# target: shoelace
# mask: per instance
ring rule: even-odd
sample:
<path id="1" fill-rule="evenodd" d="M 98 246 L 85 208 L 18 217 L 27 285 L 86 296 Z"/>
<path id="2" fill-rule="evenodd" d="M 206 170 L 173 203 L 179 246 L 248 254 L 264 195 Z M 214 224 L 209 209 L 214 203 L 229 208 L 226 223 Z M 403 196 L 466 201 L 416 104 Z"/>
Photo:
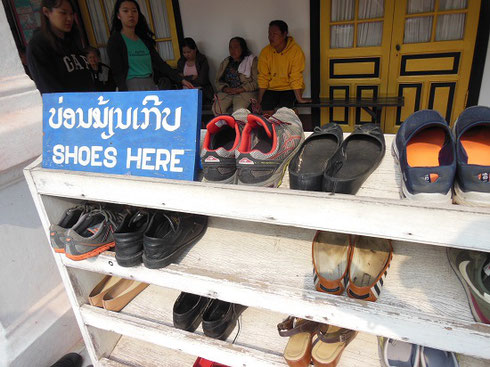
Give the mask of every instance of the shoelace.
<path id="1" fill-rule="evenodd" d="M 269 122 L 272 124 L 277 125 L 285 124 L 286 125 L 291 125 L 291 123 L 284 121 L 281 120 L 273 116 L 264 115 L 264 116 L 267 120 Z"/>
<path id="2" fill-rule="evenodd" d="M 100 208 L 98 209 L 93 210 L 89 213 L 92 215 L 100 214 L 104 216 L 105 220 L 110 224 L 109 228 L 112 233 L 114 232 L 117 227 L 119 223 L 121 223 L 124 218 L 125 214 L 120 212 L 115 213 L 109 210 Z"/>

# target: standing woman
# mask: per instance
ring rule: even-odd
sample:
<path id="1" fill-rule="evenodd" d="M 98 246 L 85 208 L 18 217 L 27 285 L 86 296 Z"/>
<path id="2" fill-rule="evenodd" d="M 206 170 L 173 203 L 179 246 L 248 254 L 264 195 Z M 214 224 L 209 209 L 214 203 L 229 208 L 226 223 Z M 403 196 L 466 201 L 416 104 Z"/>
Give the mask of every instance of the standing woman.
<path id="1" fill-rule="evenodd" d="M 213 105 L 213 113 L 216 115 L 226 113 L 229 107 L 232 106 L 232 111 L 242 108 L 248 108 L 250 104 L 250 99 L 256 99 L 258 86 L 257 77 L 257 58 L 250 51 L 245 40 L 241 37 L 233 37 L 229 42 L 229 56 L 222 61 L 216 76 L 216 87 L 218 92 Z"/>
<path id="2" fill-rule="evenodd" d="M 259 74 L 258 80 L 259 88 L 258 101 L 261 105 L 264 112 L 270 112 L 280 107 L 286 107 L 293 108 L 295 100 L 299 103 L 306 103 L 311 101 L 302 97 L 304 87 L 303 72 L 305 65 L 305 57 L 301 48 L 288 33 L 288 26 L 283 20 L 275 20 L 270 22 L 268 33 L 269 45 L 263 48 L 259 56 L 258 68 Z"/>
<path id="3" fill-rule="evenodd" d="M 89 66 L 79 44 L 78 30 L 74 22 L 73 6 L 70 0 L 41 0 L 41 27 L 29 42 L 27 49 L 27 63 L 33 79 L 37 87 L 41 93 L 65 92 L 76 92 L 93 91 L 94 87 L 90 75 Z"/>
<path id="4" fill-rule="evenodd" d="M 194 40 L 188 37 L 189 38 L 184 38 L 181 49 L 182 55 L 177 64 L 177 68 L 181 76 L 195 87 L 202 88 L 203 98 L 203 104 L 210 104 L 214 95 L 214 91 L 209 79 L 209 65 L 206 56 L 200 53 Z"/>
<path id="5" fill-rule="evenodd" d="M 111 35 L 108 42 L 107 48 L 113 75 L 119 91 L 157 90 L 156 81 L 163 77 L 169 79 L 173 82 L 192 88 L 192 84 L 185 80 L 161 58 L 155 48 L 154 34 L 150 30 L 137 2 L 133 0 L 117 0 L 115 4 L 112 18 Z"/>

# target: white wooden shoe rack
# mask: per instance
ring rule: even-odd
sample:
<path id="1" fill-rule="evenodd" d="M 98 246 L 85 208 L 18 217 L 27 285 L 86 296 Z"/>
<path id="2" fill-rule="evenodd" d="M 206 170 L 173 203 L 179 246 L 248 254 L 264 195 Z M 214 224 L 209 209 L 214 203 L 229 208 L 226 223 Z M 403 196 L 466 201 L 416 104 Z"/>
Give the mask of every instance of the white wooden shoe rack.
<path id="1" fill-rule="evenodd" d="M 278 337 L 276 325 L 289 314 L 360 331 L 359 336 L 346 348 L 338 367 L 380 366 L 375 334 L 460 353 L 461 367 L 490 367 L 490 325 L 474 322 L 462 286 L 448 263 L 445 246 L 490 252 L 490 209 L 454 205 L 438 206 L 399 199 L 399 180 L 390 151 L 393 135 L 386 135 L 387 152 L 379 168 L 367 180 L 356 196 L 289 190 L 287 172 L 280 188 L 276 189 L 42 169 L 40 158 L 25 169 L 25 175 L 47 236 L 50 223 L 58 221 L 64 210 L 82 201 L 94 201 L 201 214 L 211 216 L 205 236 L 176 263 L 157 271 L 140 266 L 127 268 L 118 266 L 112 251 L 84 261 L 71 261 L 62 254 L 53 253 L 92 362 L 95 366 L 192 366 L 197 355 L 232 366 L 287 366 L 281 355 L 288 339 Z M 394 258 L 379 300 L 373 303 L 315 292 L 312 275 L 311 243 L 317 229 L 393 239 Z M 225 342 L 205 337 L 200 326 L 194 334 L 172 328 L 172 306 L 180 290 L 249 306 L 243 314 L 240 331 L 233 345 L 238 327 Z M 119 313 L 90 306 L 86 297 L 106 273 L 152 284 Z"/>

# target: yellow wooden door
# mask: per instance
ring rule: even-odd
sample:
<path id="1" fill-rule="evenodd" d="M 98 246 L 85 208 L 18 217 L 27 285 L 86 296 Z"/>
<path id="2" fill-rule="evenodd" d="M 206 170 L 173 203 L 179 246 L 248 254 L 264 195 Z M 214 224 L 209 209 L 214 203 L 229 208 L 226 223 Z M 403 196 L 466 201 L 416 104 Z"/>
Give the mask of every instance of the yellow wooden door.
<path id="1" fill-rule="evenodd" d="M 320 97 L 336 97 L 334 98 L 385 96 L 388 88 L 388 68 L 390 61 L 391 34 L 394 9 L 394 0 L 323 0 L 321 4 L 321 40 L 321 76 Z M 372 121 L 371 116 L 360 108 L 336 108 L 322 108 L 322 122 L 338 122 L 345 131 L 351 131 L 355 124 Z"/>
<path id="2" fill-rule="evenodd" d="M 386 109 L 384 120 L 384 132 L 396 133 L 401 123 L 413 112 L 422 109 L 436 109 L 450 124 L 454 122 L 465 107 L 477 30 L 480 5 L 480 0 L 396 0 L 391 44 L 388 85 L 388 95 L 403 95 L 406 103 L 403 107 Z"/>

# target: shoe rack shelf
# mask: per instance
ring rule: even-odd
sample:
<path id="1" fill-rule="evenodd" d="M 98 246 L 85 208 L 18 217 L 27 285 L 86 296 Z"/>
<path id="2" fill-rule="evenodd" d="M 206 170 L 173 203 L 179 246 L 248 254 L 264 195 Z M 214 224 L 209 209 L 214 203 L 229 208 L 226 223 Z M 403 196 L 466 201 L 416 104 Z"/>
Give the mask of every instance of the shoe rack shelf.
<path id="1" fill-rule="evenodd" d="M 445 246 L 490 252 L 490 209 L 408 202 L 399 199 L 399 180 L 391 154 L 387 152 L 381 165 L 365 183 L 356 196 L 288 190 L 287 173 L 282 186 L 277 189 L 249 187 L 42 169 L 39 159 L 24 171 L 47 235 L 49 224 L 58 220 L 64 210 L 81 201 L 96 201 L 210 215 L 209 225 L 205 236 L 174 264 L 160 270 L 151 270 L 141 266 L 130 268 L 119 267 L 110 251 L 83 261 L 72 261 L 62 255 L 54 255 L 92 360 L 99 366 L 191 366 L 197 355 L 230 365 L 251 366 L 286 366 L 281 355 L 287 339 L 278 337 L 275 325 L 289 314 L 361 331 L 344 353 L 339 366 L 379 366 L 375 334 L 461 353 L 461 366 L 487 366 L 490 358 L 490 326 L 473 321 L 463 289 L 448 263 Z M 312 283 L 311 244 L 316 229 L 394 239 L 394 257 L 379 300 L 373 303 L 316 292 Z M 180 290 L 250 306 L 242 316 L 243 326 L 235 344 L 231 344 L 235 331 L 226 343 L 205 337 L 199 329 L 193 334 L 174 329 L 172 325 L 172 306 Z M 87 295 L 105 273 L 152 284 L 118 314 L 87 305 Z M 388 150 L 393 137 L 386 135 Z"/>

